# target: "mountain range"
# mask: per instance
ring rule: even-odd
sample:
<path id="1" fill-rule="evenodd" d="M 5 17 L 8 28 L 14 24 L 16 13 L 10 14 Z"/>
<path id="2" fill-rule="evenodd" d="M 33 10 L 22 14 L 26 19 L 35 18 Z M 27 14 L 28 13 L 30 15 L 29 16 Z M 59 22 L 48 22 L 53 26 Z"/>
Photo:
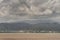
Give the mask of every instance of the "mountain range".
<path id="1" fill-rule="evenodd" d="M 29 33 L 34 32 L 32 33 L 36 32 L 41 33 L 42 31 L 45 32 L 51 32 L 49 31 L 54 32 L 60 32 L 60 24 L 56 23 L 57 22 L 53 23 L 43 23 L 31 24 L 22 22 L 18 22 L 16 23 L 0 23 L 0 32 L 8 32 L 6 33 L 11 32 L 24 32 L 28 33 L 29 31 Z"/>

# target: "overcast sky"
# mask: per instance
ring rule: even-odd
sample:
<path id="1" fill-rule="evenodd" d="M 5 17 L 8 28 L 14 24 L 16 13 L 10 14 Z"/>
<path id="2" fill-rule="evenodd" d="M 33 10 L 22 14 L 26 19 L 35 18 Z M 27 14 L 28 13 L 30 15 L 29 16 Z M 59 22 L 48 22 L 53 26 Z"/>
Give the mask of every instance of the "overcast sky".
<path id="1" fill-rule="evenodd" d="M 10 22 L 8 23 L 13 22 L 19 22 L 17 21 L 22 22 L 26 22 L 31 23 L 31 22 L 35 23 L 36 22 L 40 22 L 37 20 L 49 20 L 57 22 L 60 22 L 60 0 L 0 0 L 0 23 L 5 22 Z"/>

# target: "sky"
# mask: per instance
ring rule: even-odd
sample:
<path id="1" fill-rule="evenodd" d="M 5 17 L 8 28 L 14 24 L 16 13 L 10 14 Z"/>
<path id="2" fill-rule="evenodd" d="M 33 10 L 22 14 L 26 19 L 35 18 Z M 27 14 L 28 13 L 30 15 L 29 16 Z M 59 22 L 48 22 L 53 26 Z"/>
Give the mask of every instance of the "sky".
<path id="1" fill-rule="evenodd" d="M 35 23 L 40 23 L 38 22 L 42 20 L 47 22 L 50 21 L 53 22 L 51 21 L 56 22 L 60 22 L 60 6 L 59 8 L 60 4 L 60 0 L 0 0 L 0 23 L 4 23 L 9 22 L 7 23 L 16 22 L 22 22 Z M 47 19 L 48 21 L 46 21 Z"/>

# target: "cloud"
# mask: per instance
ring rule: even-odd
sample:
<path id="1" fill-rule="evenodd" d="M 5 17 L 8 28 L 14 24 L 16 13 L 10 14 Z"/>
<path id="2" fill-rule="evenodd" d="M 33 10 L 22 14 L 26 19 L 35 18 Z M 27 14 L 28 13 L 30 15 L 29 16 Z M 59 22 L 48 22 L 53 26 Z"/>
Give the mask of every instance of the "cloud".
<path id="1" fill-rule="evenodd" d="M 30 20 L 30 22 L 33 22 L 31 20 L 36 20 L 37 21 L 43 19 L 41 20 L 46 20 L 44 19 L 48 20 L 49 18 L 49 20 L 53 20 L 57 19 L 57 16 L 60 16 L 60 6 L 59 8 L 60 4 L 60 1 L 58 0 L 36 0 L 38 1 L 34 0 L 30 0 L 32 1 L 27 0 L 23 1 L 25 0 L 12 0 L 6 1 L 8 0 L 3 0 L 2 2 L 0 1 L 1 2 L 0 5 L 1 3 L 0 8 L 0 22 L 15 22 L 20 21 L 24 21 L 28 22 L 25 20 Z M 36 5 L 37 5 L 37 6 L 36 7 Z M 56 17 L 56 18 L 55 19 L 55 17 Z M 59 18 L 59 20 L 60 20 L 60 19 Z"/>

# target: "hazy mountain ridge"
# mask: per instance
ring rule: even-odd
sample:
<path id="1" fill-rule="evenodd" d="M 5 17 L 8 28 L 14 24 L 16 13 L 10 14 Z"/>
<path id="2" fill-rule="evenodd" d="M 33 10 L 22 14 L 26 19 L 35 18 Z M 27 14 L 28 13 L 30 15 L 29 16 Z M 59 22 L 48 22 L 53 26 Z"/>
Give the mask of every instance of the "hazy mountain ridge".
<path id="1" fill-rule="evenodd" d="M 32 24 L 22 22 L 20 23 L 0 23 L 0 32 L 20 32 L 21 31 L 28 32 L 26 31 L 30 32 L 28 31 L 32 32 L 34 31 L 37 32 L 41 32 L 42 31 L 47 32 L 51 31 L 52 32 L 60 32 L 60 24 L 56 23 L 44 23 Z"/>

